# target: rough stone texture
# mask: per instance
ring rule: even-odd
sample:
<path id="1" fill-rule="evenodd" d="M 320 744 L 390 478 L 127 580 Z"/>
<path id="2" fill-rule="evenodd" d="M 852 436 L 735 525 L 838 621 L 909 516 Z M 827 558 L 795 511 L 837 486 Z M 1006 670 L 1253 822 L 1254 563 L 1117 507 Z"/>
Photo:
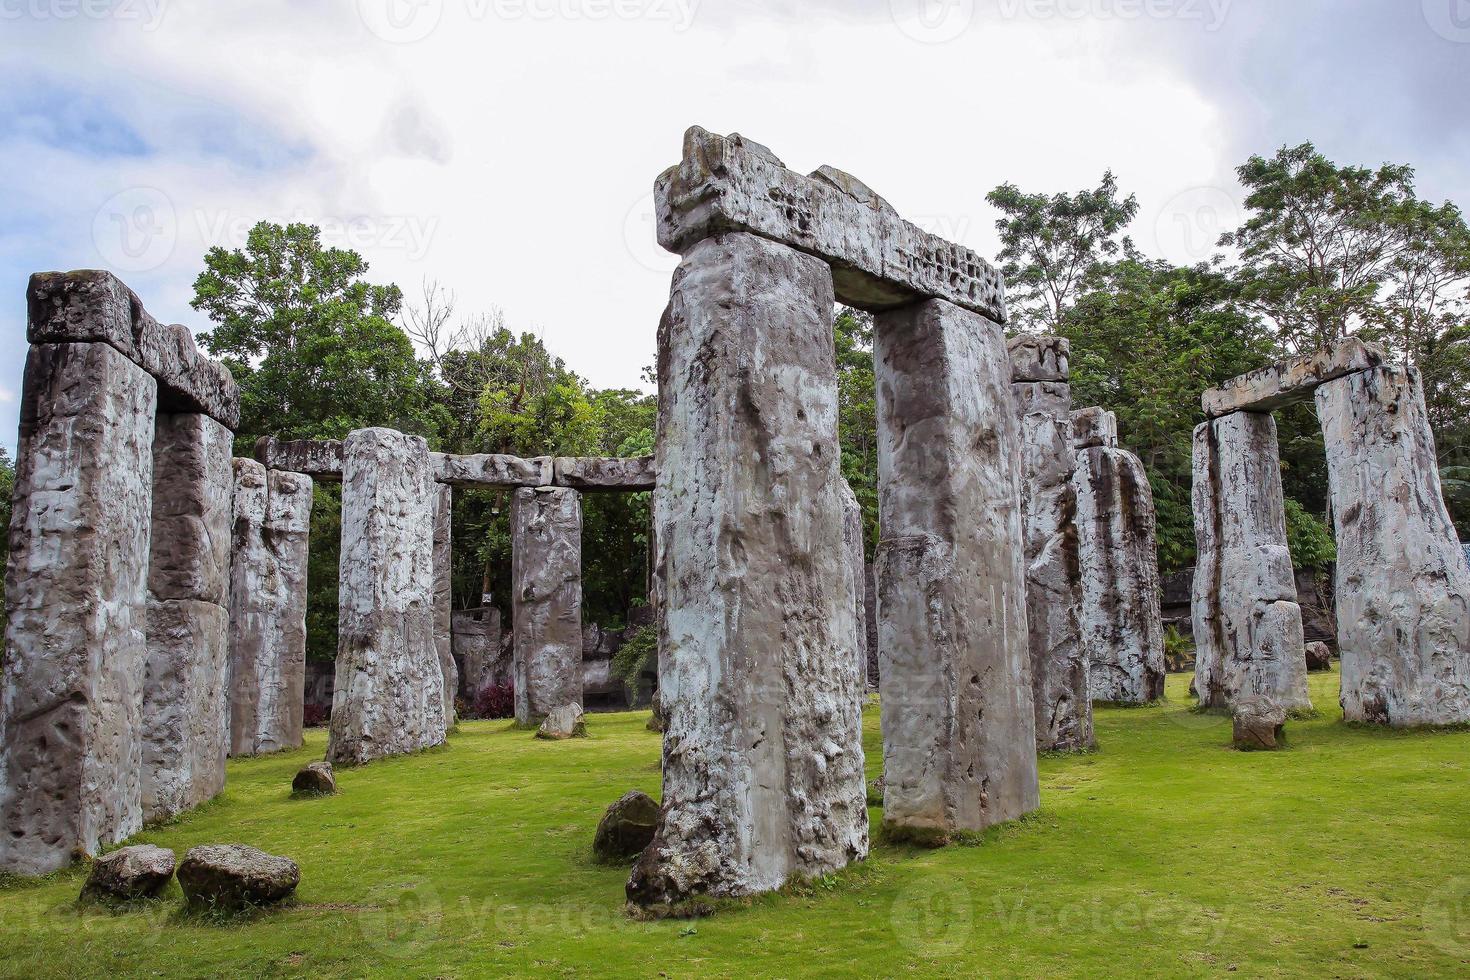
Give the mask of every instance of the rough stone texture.
<path id="1" fill-rule="evenodd" d="M 656 483 L 656 464 L 654 456 L 635 458 L 556 458 L 554 462 L 554 484 L 584 492 L 612 491 L 625 492 L 651 491 Z"/>
<path id="2" fill-rule="evenodd" d="M 304 796 L 318 796 L 335 795 L 337 791 L 334 768 L 329 761 L 314 761 L 299 770 L 293 779 L 292 788 L 293 795 Z"/>
<path id="3" fill-rule="evenodd" d="M 973 831 L 1024 815 L 1039 806 L 1030 659 L 1027 645 L 1025 565 L 1021 549 L 1020 435 L 1011 407 L 1009 362 L 1000 326 L 939 300 L 880 316 L 875 324 L 879 449 L 880 530 L 876 567 L 884 766 L 884 817 L 887 830 L 942 838 L 955 831 Z"/>
<path id="4" fill-rule="evenodd" d="M 1302 620 L 1287 541 L 1275 421 L 1269 414 L 1240 412 L 1198 426 L 1194 436 L 1193 498 L 1198 556 L 1193 591 L 1193 623 L 1196 646 L 1196 693 L 1204 707 L 1230 708 L 1247 696 L 1264 696 L 1289 713 L 1310 711 Z"/>
<path id="5" fill-rule="evenodd" d="M 1327 348 L 1296 358 L 1285 360 L 1233 379 L 1218 388 L 1206 391 L 1201 400 L 1207 417 L 1216 418 L 1238 411 L 1269 412 L 1294 404 L 1311 400 L 1317 388 L 1330 381 L 1391 363 L 1391 359 L 1381 347 L 1348 337 Z"/>
<path id="6" fill-rule="evenodd" d="M 1284 747 L 1285 723 L 1288 712 L 1266 695 L 1249 695 L 1239 700 L 1233 708 L 1233 743 L 1235 748 L 1244 751 L 1275 750 Z"/>
<path id="7" fill-rule="evenodd" d="M 657 607 L 661 610 L 659 695 L 668 719 L 663 746 L 663 812 L 656 838 L 637 863 L 626 889 L 631 902 L 658 908 L 698 896 L 738 896 L 776 889 L 794 875 L 822 875 L 866 856 L 868 846 L 861 737 L 862 682 L 857 669 L 853 571 L 843 549 L 831 273 L 823 262 L 752 235 L 731 234 L 694 245 L 674 276 L 670 305 L 660 325 L 658 470 L 662 475 L 655 493 Z"/>
<path id="8" fill-rule="evenodd" d="M 1156 516 L 1152 492 L 1141 460 L 1121 449 L 1095 447 L 1080 452 L 1073 480 L 1077 503 L 1078 554 L 1081 571 L 1081 635 L 1089 666 L 1089 692 L 1094 703 L 1146 704 L 1164 697 L 1165 661 L 1157 556 Z"/>
<path id="9" fill-rule="evenodd" d="M 190 330 L 180 325 L 161 325 L 146 313 L 139 298 L 111 273 L 94 270 L 33 274 L 28 287 L 28 337 L 32 344 L 95 342 L 110 345 L 154 377 L 158 384 L 158 407 L 165 412 L 206 414 L 232 430 L 239 424 L 239 391 L 227 368 L 199 353 Z"/>
<path id="10" fill-rule="evenodd" d="M 1023 484 L 1024 536 L 1027 567 L 1027 614 L 1037 745 L 1042 751 L 1081 751 L 1094 745 L 1088 662 L 1080 634 L 1081 575 L 1076 522 L 1076 494 L 1072 479 L 1077 460 L 1072 449 L 1071 389 L 1065 378 L 1069 369 L 1069 345 L 1064 338 L 1030 335 L 1013 338 L 1008 342 L 1012 371 L 1012 397 L 1020 429 Z"/>
<path id="11" fill-rule="evenodd" d="M 145 822 L 164 821 L 216 796 L 224 787 L 229 738 L 228 657 L 230 618 L 226 607 L 230 566 L 233 433 L 211 417 L 195 414 L 167 414 L 157 416 L 154 437 L 152 522 L 146 662 L 142 712 L 144 746 L 141 789 Z"/>
<path id="12" fill-rule="evenodd" d="M 155 897 L 164 890 L 175 874 L 176 854 L 171 850 L 150 845 L 136 845 L 122 848 L 97 859 L 93 863 L 81 895 L 83 899 L 105 898 L 126 901 Z"/>
<path id="13" fill-rule="evenodd" d="M 1324 672 L 1332 670 L 1332 649 L 1324 642 L 1310 642 L 1305 645 L 1306 662 L 1309 671 L 1316 672 Z"/>
<path id="14" fill-rule="evenodd" d="M 151 504 L 153 423 L 157 407 L 157 383 L 143 370 L 106 344 L 33 345 L 25 369 L 6 585 L 8 619 L 0 717 L 0 870 L 29 876 L 47 873 L 141 830 L 142 707 Z"/>
<path id="15" fill-rule="evenodd" d="M 370 428 L 352 432 L 345 442 L 339 601 L 339 647 L 327 759 L 337 765 L 357 765 L 380 758 L 417 751 L 444 743 L 446 726 L 442 670 L 435 641 L 433 536 L 436 490 L 425 440 L 388 429 Z"/>
<path id="16" fill-rule="evenodd" d="M 580 704 L 570 703 L 552 709 L 541 722 L 536 733 L 536 738 L 557 741 L 573 738 L 586 738 L 587 734 L 584 712 Z"/>
<path id="17" fill-rule="evenodd" d="M 536 725 L 554 709 L 570 704 L 582 705 L 581 531 L 582 518 L 579 494 L 574 490 L 553 488 L 523 488 L 515 492 L 512 508 L 512 554 L 513 656 L 516 722 L 524 726 Z"/>
<path id="18" fill-rule="evenodd" d="M 455 611 L 452 616 L 452 635 L 453 653 L 459 665 L 460 687 L 464 700 L 472 706 L 486 689 L 499 685 L 512 683 L 512 666 L 502 654 L 502 623 L 500 611 L 492 606 L 479 609 Z"/>
<path id="19" fill-rule="evenodd" d="M 593 845 L 594 857 L 601 862 L 626 864 L 638 856 L 653 840 L 660 813 L 659 803 L 642 791 L 630 791 L 607 809 L 596 830 Z"/>
<path id="20" fill-rule="evenodd" d="M 296 863 L 288 858 L 273 856 L 254 848 L 237 844 L 216 844 L 191 847 L 178 869 L 177 876 L 187 902 L 193 907 L 233 911 L 277 903 L 292 894 L 299 883 L 300 871 Z"/>
<path id="21" fill-rule="evenodd" d="M 229 654 L 230 754 L 250 756 L 297 748 L 302 744 L 306 643 L 306 615 L 310 520 L 313 498 L 313 481 L 303 474 L 269 470 L 254 460 L 234 459 L 234 473 Z"/>
<path id="22" fill-rule="evenodd" d="M 659 244 L 670 251 L 686 255 L 705 239 L 731 232 L 748 232 L 822 258 L 830 267 L 837 299 L 848 305 L 874 311 L 894 309 L 934 296 L 1004 323 L 1004 285 L 1001 276 L 979 254 L 931 234 L 906 221 L 858 180 L 829 167 L 807 178 L 789 170 L 768 150 L 737 135 L 719 136 L 694 126 L 685 135 L 682 162 L 659 177 L 655 188 Z"/>
<path id="23" fill-rule="evenodd" d="M 842 497 L 844 510 L 843 527 L 843 538 L 844 548 L 853 567 L 854 583 L 855 616 L 858 624 L 856 652 L 860 677 L 866 679 L 869 654 L 865 625 L 866 617 L 866 572 L 867 566 L 864 537 L 864 524 L 861 506 L 853 490 L 846 480 L 842 480 L 839 489 Z"/>
<path id="24" fill-rule="evenodd" d="M 1332 381 L 1318 389 L 1317 405 L 1326 441 L 1329 477 L 1337 543 L 1336 596 L 1342 669 L 1342 703 L 1346 720 L 1405 727 L 1470 723 L 1470 576 L 1442 495 L 1435 451 L 1417 371 L 1386 367 Z"/>
<path id="25" fill-rule="evenodd" d="M 461 488 L 500 489 L 533 488 L 552 485 L 554 481 L 554 460 L 550 457 L 527 459 L 502 455 L 477 455 L 461 456 L 435 453 L 433 457 L 435 480 Z"/>
<path id="26" fill-rule="evenodd" d="M 1072 412 L 1072 443 L 1074 450 L 1079 452 L 1092 448 L 1118 448 L 1118 429 L 1116 415 L 1097 407 L 1091 407 Z"/>
<path id="27" fill-rule="evenodd" d="M 254 458 L 268 469 L 304 474 L 319 482 L 326 483 L 341 482 L 343 461 L 343 443 L 339 440 L 282 440 L 271 437 L 262 437 L 255 445 Z"/>
<path id="28" fill-rule="evenodd" d="M 442 680 L 442 697 L 447 730 L 455 725 L 455 700 L 459 687 L 458 670 L 453 656 L 452 637 L 452 529 L 453 487 L 441 483 L 437 489 L 435 501 L 433 551 L 434 573 L 434 636 Z"/>

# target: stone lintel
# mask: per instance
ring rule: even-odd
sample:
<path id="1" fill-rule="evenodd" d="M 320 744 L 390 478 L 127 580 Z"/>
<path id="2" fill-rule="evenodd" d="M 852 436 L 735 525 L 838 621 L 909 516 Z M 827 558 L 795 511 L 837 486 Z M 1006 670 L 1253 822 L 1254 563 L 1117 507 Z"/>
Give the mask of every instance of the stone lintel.
<path id="1" fill-rule="evenodd" d="M 254 451 L 254 458 L 268 469 L 303 474 L 317 482 L 330 483 L 341 483 L 343 463 L 343 442 L 339 440 L 286 440 L 263 436 L 257 441 Z"/>
<path id="2" fill-rule="evenodd" d="M 239 389 L 227 368 L 199 352 L 190 329 L 181 325 L 162 325 L 146 312 L 140 299 L 116 276 L 100 269 L 32 274 L 27 291 L 29 341 L 34 344 L 93 342 L 104 343 L 121 352 L 158 381 L 159 410 L 168 413 L 198 413 L 207 415 L 233 431 L 240 425 Z"/>
<path id="3" fill-rule="evenodd" d="M 650 491 L 655 487 L 657 471 L 653 455 L 639 458 L 556 458 L 554 462 L 554 485 L 584 492 L 613 491 L 629 492 Z"/>
<path id="4" fill-rule="evenodd" d="M 552 485 L 555 476 L 552 457 L 541 457 L 529 459 L 505 455 L 456 455 L 431 453 L 435 480 L 460 488 L 501 489 L 533 488 Z"/>
<path id="5" fill-rule="evenodd" d="M 1279 362 L 1232 379 L 1218 388 L 1206 391 L 1201 400 L 1206 416 L 1217 418 L 1239 411 L 1269 412 L 1312 399 L 1317 388 L 1330 381 L 1392 363 L 1389 355 L 1379 346 L 1351 337 L 1315 352 Z"/>
<path id="6" fill-rule="evenodd" d="M 967 248 L 944 240 L 901 218 L 887 202 L 856 178 L 828 166 L 807 177 L 790 170 L 767 149 L 737 135 L 726 137 L 693 126 L 685 135 L 682 162 L 661 175 L 655 186 L 658 243 L 670 251 L 685 255 L 700 241 L 730 232 L 748 232 L 820 258 L 831 266 L 838 301 L 877 313 L 931 298 L 942 299 L 1003 324 L 1006 319 L 1003 278 L 982 256 Z"/>

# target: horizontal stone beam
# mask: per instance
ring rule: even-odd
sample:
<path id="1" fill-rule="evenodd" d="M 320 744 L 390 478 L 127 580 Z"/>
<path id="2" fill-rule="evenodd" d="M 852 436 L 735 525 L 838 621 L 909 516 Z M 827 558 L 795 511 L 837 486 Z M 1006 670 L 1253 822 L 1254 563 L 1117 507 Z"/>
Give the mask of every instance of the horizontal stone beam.
<path id="1" fill-rule="evenodd" d="M 828 166 L 807 177 L 790 170 L 767 148 L 737 135 L 724 137 L 694 126 L 685 135 L 682 162 L 660 176 L 655 188 L 658 242 L 666 249 L 683 255 L 704 239 L 732 232 L 748 232 L 820 258 L 831 266 L 837 300 L 854 307 L 879 313 L 931 298 L 944 300 L 1000 323 L 1006 322 L 1004 283 L 999 273 L 975 251 L 942 239 L 903 219 L 890 205 L 855 178 Z"/>
<path id="2" fill-rule="evenodd" d="M 463 488 L 496 489 L 534 488 L 553 485 L 554 468 L 551 456 L 528 459 L 505 455 L 468 455 L 464 456 L 432 453 L 435 479 L 440 482 Z"/>
<path id="3" fill-rule="evenodd" d="M 1330 381 L 1392 363 L 1382 347 L 1353 338 L 1347 338 L 1328 347 L 1303 356 L 1279 362 L 1232 379 L 1218 388 L 1206 391 L 1201 401 L 1207 417 L 1216 418 L 1239 411 L 1268 412 L 1312 399 L 1317 388 Z"/>
<path id="4" fill-rule="evenodd" d="M 586 492 L 611 491 L 632 492 L 653 490 L 656 482 L 655 457 L 649 456 L 638 458 L 556 458 L 554 465 L 554 485 Z"/>
<path id="5" fill-rule="evenodd" d="M 189 328 L 179 325 L 162 325 L 147 313 L 138 297 L 117 277 L 101 269 L 33 274 L 28 285 L 28 341 L 33 344 L 68 343 L 103 343 L 119 351 L 153 377 L 158 382 L 158 410 L 163 413 L 203 413 L 233 431 L 240 425 L 239 389 L 227 368 L 199 352 Z"/>
<path id="6" fill-rule="evenodd" d="M 303 474 L 319 482 L 337 483 L 341 481 L 343 465 L 343 443 L 339 440 L 284 440 L 271 437 L 263 437 L 257 441 L 254 452 L 255 459 L 269 469 Z"/>

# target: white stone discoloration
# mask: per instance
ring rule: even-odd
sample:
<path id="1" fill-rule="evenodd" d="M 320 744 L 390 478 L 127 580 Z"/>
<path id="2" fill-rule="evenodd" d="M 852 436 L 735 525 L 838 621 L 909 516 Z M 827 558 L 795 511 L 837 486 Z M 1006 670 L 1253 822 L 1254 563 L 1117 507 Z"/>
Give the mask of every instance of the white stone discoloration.
<path id="1" fill-rule="evenodd" d="M 1156 517 L 1152 492 L 1142 462 L 1130 452 L 1115 448 L 1094 447 L 1080 451 L 1073 480 L 1076 497 L 1079 558 L 1082 579 L 1081 634 L 1089 666 L 1089 691 L 1094 703 L 1145 704 L 1163 698 L 1165 677 L 1164 641 L 1158 576 Z"/>
<path id="2" fill-rule="evenodd" d="M 865 587 L 867 563 L 865 550 L 863 514 L 861 506 L 850 484 L 842 480 L 839 489 L 843 499 L 844 516 L 843 527 L 843 538 L 844 548 L 853 567 L 854 581 L 855 617 L 859 625 L 857 639 L 857 653 L 860 675 L 866 678 L 869 653 L 867 645 L 867 632 L 864 626 L 866 618 L 866 594 Z"/>
<path id="3" fill-rule="evenodd" d="M 582 705 L 581 533 L 583 520 L 578 492 L 555 487 L 517 490 L 512 505 L 512 553 L 513 659 L 516 719 L 523 727 L 537 724 L 555 709 L 571 704 Z"/>
<path id="4" fill-rule="evenodd" d="M 441 483 L 437 488 L 435 500 L 433 554 L 435 583 L 434 592 L 434 637 L 442 677 L 444 710 L 447 728 L 452 728 L 456 722 L 455 701 L 459 686 L 458 670 L 453 656 L 452 641 L 452 530 L 453 488 Z"/>
<path id="5" fill-rule="evenodd" d="M 124 355 L 102 343 L 33 345 L 26 365 L 6 587 L 8 617 L 0 727 L 0 870 L 29 876 L 65 867 L 78 853 L 92 854 L 141 830 L 142 706 L 152 485 L 153 424 L 157 409 L 157 382 Z"/>
<path id="6" fill-rule="evenodd" d="M 663 755 L 663 807 L 658 833 L 637 864 L 626 888 L 630 901 L 656 907 L 698 896 L 745 896 L 778 888 L 793 876 L 826 874 L 867 855 L 868 843 L 861 731 L 863 684 L 858 671 L 853 571 L 843 547 L 831 274 L 823 262 L 752 235 L 729 234 L 694 245 L 675 274 L 670 305 L 659 330 L 659 485 L 654 494 L 661 621 L 660 696 L 668 715 Z"/>
<path id="7" fill-rule="evenodd" d="M 302 744 L 305 673 L 307 581 L 310 520 L 313 501 L 313 480 L 302 474 L 268 470 L 255 460 L 234 459 L 234 476 L 230 610 L 230 754 L 250 756 L 297 748 Z"/>
<path id="8" fill-rule="evenodd" d="M 1031 334 L 1011 339 L 1008 344 L 1012 373 L 1012 397 L 1020 428 L 1023 486 L 1025 555 L 1027 562 L 1027 612 L 1037 744 L 1042 751 L 1081 751 L 1094 746 L 1089 674 L 1080 621 L 1081 583 L 1076 522 L 1076 497 L 1072 482 L 1076 459 L 1072 447 L 1072 404 L 1068 377 L 1070 345 L 1064 338 Z"/>
<path id="9" fill-rule="evenodd" d="M 152 523 L 146 663 L 142 713 L 144 739 L 142 793 L 145 822 L 164 821 L 216 796 L 224 788 L 229 726 L 227 691 L 229 616 L 226 606 L 230 568 L 232 472 L 231 459 L 232 433 L 217 421 L 200 414 L 165 414 L 157 417 L 154 436 Z"/>
<path id="10" fill-rule="evenodd" d="M 1028 813 L 1039 805 L 1034 717 L 1026 623 L 1026 580 L 1022 541 L 1020 434 L 1011 406 L 1010 370 L 1000 326 L 943 302 L 933 301 L 878 317 L 875 326 L 881 502 L 877 572 L 880 681 L 883 710 L 885 826 L 893 831 L 941 839 L 956 831 L 974 831 Z"/>
<path id="11" fill-rule="evenodd" d="M 1317 407 L 1325 435 L 1338 556 L 1336 594 L 1342 674 L 1342 702 L 1346 720 L 1404 727 L 1470 723 L 1470 576 L 1442 496 L 1436 454 L 1417 373 L 1396 367 L 1383 367 L 1327 383 L 1317 390 Z"/>
<path id="12" fill-rule="evenodd" d="M 428 449 L 424 439 L 387 429 L 371 428 L 355 431 L 345 440 L 339 609 L 339 648 L 327 759 L 335 764 L 354 765 L 443 744 L 446 728 L 442 670 L 435 641 L 433 535 L 436 492 Z"/>
<path id="13" fill-rule="evenodd" d="M 830 167 L 808 177 L 787 170 L 770 151 L 739 136 L 719 136 L 694 126 L 685 135 L 682 162 L 661 175 L 655 188 L 659 243 L 670 251 L 686 255 L 703 240 L 728 233 L 751 233 L 821 258 L 830 265 L 837 299 L 848 305 L 876 311 L 893 309 L 934 296 L 1003 322 L 1005 316 L 1004 285 L 999 273 L 974 251 L 943 240 L 906 221 L 861 182 Z"/>
<path id="14" fill-rule="evenodd" d="M 1329 347 L 1298 357 L 1279 362 L 1235 378 L 1218 388 L 1206 391 L 1201 400 L 1206 416 L 1216 418 L 1238 411 L 1269 412 L 1311 399 L 1319 386 L 1336 379 L 1391 363 L 1391 359 L 1381 347 L 1353 338 L 1346 338 Z"/>
<path id="15" fill-rule="evenodd" d="M 1289 713 L 1310 712 L 1302 618 L 1286 536 L 1284 507 L 1275 421 L 1266 413 L 1238 412 L 1202 425 L 1195 431 L 1193 493 L 1198 557 L 1194 581 L 1193 622 L 1197 651 L 1195 687 L 1202 706 L 1231 709 L 1242 697 L 1265 697 Z"/>

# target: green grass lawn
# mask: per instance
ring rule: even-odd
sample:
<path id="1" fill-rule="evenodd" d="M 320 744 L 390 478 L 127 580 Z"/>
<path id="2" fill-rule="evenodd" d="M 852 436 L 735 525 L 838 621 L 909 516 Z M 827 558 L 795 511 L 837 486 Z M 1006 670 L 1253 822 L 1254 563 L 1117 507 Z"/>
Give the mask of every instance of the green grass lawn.
<path id="1" fill-rule="evenodd" d="M 0 884 L 0 972 L 7 976 L 542 975 L 649 976 L 1060 975 L 1441 976 L 1470 973 L 1470 733 L 1398 733 L 1345 727 L 1336 706 L 1336 675 L 1317 675 L 1312 688 L 1322 719 L 1290 725 L 1290 750 L 1276 754 L 1232 752 L 1227 720 L 1188 712 L 1185 676 L 1171 677 L 1166 706 L 1098 712 L 1096 754 L 1042 760 L 1042 812 L 987 835 L 983 844 L 930 851 L 877 847 L 867 863 L 835 877 L 696 922 L 640 923 L 622 915 L 624 871 L 592 865 L 588 848 L 602 809 L 629 788 L 659 791 L 659 736 L 644 730 L 645 713 L 591 716 L 589 741 L 542 743 L 502 722 L 464 724 L 445 750 L 340 773 L 342 796 L 293 802 L 288 785 L 297 767 L 324 751 L 324 732 L 311 732 L 306 749 L 288 755 L 232 762 L 225 796 L 179 821 L 136 839 L 182 851 L 204 842 L 242 842 L 297 859 L 303 876 L 296 903 L 258 918 L 221 924 L 182 917 L 176 883 L 165 901 L 147 910 L 115 913 L 76 907 L 85 871 L 71 870 L 38 882 Z M 865 727 L 869 775 L 881 767 L 876 708 Z"/>

